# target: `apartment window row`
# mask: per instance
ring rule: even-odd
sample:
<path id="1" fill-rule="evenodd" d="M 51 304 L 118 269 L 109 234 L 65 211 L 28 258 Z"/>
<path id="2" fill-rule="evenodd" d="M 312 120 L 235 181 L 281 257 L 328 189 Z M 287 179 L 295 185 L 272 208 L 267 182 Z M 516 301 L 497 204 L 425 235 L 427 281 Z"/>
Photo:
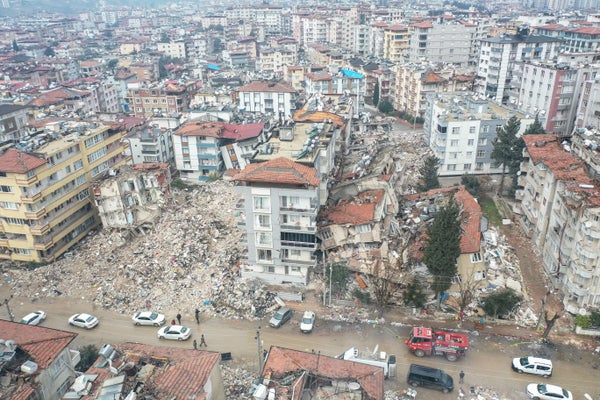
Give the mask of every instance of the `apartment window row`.
<path id="1" fill-rule="evenodd" d="M 104 134 L 99 134 L 85 140 L 85 147 L 87 148 L 91 147 L 96 144 L 102 142 L 105 138 L 104 139 Z"/>
<path id="2" fill-rule="evenodd" d="M 19 205 L 18 203 L 10 202 L 0 201 L 0 207 L 6 209 L 14 210 L 18 210 L 19 209 Z"/>
<path id="3" fill-rule="evenodd" d="M 99 159 L 108 153 L 108 151 L 107 147 L 103 147 L 103 148 L 97 150 L 92 153 L 87 157 L 88 161 L 90 164 Z"/>

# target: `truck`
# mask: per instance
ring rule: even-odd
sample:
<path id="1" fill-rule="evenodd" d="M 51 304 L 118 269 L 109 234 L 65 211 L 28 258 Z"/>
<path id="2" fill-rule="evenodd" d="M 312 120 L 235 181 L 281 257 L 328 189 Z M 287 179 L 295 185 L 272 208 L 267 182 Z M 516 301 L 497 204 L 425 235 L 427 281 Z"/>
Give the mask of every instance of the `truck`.
<path id="1" fill-rule="evenodd" d="M 405 342 L 411 352 L 418 357 L 422 357 L 426 355 L 431 356 L 445 356 L 448 361 L 455 361 L 459 358 L 464 356 L 468 349 L 468 336 L 465 334 L 441 330 L 437 330 L 433 328 L 425 327 L 414 327 L 411 332 L 409 337 Z"/>
<path id="2" fill-rule="evenodd" d="M 357 348 L 353 347 L 349 349 L 342 354 L 337 356 L 338 359 L 351 361 L 366 364 L 383 368 L 385 378 L 396 377 L 396 355 L 389 355 L 385 352 L 378 352 L 378 345 L 376 345 L 373 352 L 365 351 L 367 352 L 362 352 Z"/>

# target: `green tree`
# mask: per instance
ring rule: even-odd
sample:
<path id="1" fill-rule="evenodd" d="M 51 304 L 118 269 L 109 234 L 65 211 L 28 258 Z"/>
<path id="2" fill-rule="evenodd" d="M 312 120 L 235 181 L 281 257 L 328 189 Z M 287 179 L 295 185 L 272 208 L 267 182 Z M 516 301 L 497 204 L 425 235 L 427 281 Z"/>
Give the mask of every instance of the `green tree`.
<path id="1" fill-rule="evenodd" d="M 107 66 L 108 69 L 114 69 L 118 64 L 119 59 L 112 59 L 108 61 Z"/>
<path id="2" fill-rule="evenodd" d="M 20 49 L 16 41 L 16 39 L 13 39 L 12 46 L 13 51 L 18 52 Z"/>
<path id="3" fill-rule="evenodd" d="M 393 105 L 388 101 L 384 101 L 386 100 L 379 102 L 378 107 L 379 111 L 385 114 L 386 114 L 390 113 L 394 111 Z"/>
<path id="4" fill-rule="evenodd" d="M 55 52 L 54 51 L 51 47 L 47 47 L 44 52 L 44 55 L 48 57 L 52 57 L 55 56 Z"/>
<path id="5" fill-rule="evenodd" d="M 340 295 L 345 293 L 348 282 L 350 275 L 350 273 L 346 266 L 341 263 L 335 263 L 327 265 L 325 272 L 327 278 L 327 282 L 328 286 L 330 285 L 332 294 L 340 293 Z"/>
<path id="6" fill-rule="evenodd" d="M 522 297 L 511 288 L 499 291 L 493 293 L 486 298 L 483 307 L 484 310 L 487 315 L 495 318 L 499 316 L 503 316 L 511 312 L 522 301 Z"/>
<path id="7" fill-rule="evenodd" d="M 466 190 L 473 196 L 477 196 L 480 188 L 480 184 L 479 180 L 477 176 L 466 174 L 464 174 L 461 178 L 461 184 L 465 186 Z"/>
<path id="8" fill-rule="evenodd" d="M 408 284 L 402 296 L 403 301 L 404 305 L 408 306 L 412 306 L 418 308 L 423 308 L 426 302 L 426 296 L 423 291 L 423 287 L 420 281 L 415 277 L 414 277 L 412 281 Z"/>
<path id="9" fill-rule="evenodd" d="M 90 368 L 95 362 L 98 358 L 99 354 L 98 353 L 98 348 L 94 345 L 85 345 L 79 349 L 80 353 L 80 360 L 77 366 L 78 371 L 82 371 L 83 372 Z"/>
<path id="10" fill-rule="evenodd" d="M 522 157 L 522 152 L 525 145 L 523 139 L 518 134 L 520 127 L 520 121 L 515 115 L 508 120 L 506 124 L 497 130 L 497 136 L 493 142 L 493 148 L 491 157 L 494 161 L 494 167 L 502 166 L 502 171 L 500 184 L 498 193 L 502 195 L 504 187 L 504 180 L 507 170 L 513 179 L 513 187 L 516 188 L 516 174 L 519 170 Z"/>
<path id="11" fill-rule="evenodd" d="M 421 177 L 418 189 L 421 193 L 422 192 L 441 187 L 438 178 L 439 159 L 434 156 L 428 156 L 424 161 L 423 165 L 419 168 L 419 172 Z"/>
<path id="12" fill-rule="evenodd" d="M 373 91 L 372 102 L 373 100 L 373 105 L 376 106 L 379 104 L 380 94 L 380 88 L 379 81 L 376 81 L 375 86 Z"/>
<path id="13" fill-rule="evenodd" d="M 547 133 L 542 125 L 539 120 L 538 114 L 536 114 L 535 117 L 534 122 L 525 130 L 524 135 L 531 134 L 545 134 Z"/>
<path id="14" fill-rule="evenodd" d="M 424 252 L 423 262 L 433 276 L 433 282 L 432 287 L 437 298 L 439 294 L 451 287 L 451 279 L 457 274 L 457 259 L 460 254 L 460 238 L 462 230 L 459 215 L 459 209 L 452 196 L 447 205 L 441 209 L 434 217 L 433 223 L 427 227 L 427 233 L 426 246 Z"/>

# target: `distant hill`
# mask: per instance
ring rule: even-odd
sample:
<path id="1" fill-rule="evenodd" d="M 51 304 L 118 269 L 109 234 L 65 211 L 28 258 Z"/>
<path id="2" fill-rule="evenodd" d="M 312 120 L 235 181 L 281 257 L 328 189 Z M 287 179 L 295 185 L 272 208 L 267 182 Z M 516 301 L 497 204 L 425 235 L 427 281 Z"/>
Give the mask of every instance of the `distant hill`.
<path id="1" fill-rule="evenodd" d="M 41 13 L 50 13 L 73 14 L 85 11 L 94 11 L 98 10 L 99 0 L 9 0 L 10 8 L 0 8 L 0 16 L 12 16 L 35 15 Z M 157 8 L 179 1 L 169 0 L 104 0 L 107 5 L 114 5 L 149 8 Z"/>

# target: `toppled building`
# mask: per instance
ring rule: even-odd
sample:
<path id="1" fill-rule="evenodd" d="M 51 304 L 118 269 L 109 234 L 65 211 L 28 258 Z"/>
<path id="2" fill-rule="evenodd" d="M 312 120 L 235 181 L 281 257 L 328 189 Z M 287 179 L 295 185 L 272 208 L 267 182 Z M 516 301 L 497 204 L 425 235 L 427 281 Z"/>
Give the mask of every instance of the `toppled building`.
<path id="1" fill-rule="evenodd" d="M 0 319 L 0 398 L 7 400 L 14 400 L 38 398 L 53 400 L 61 399 L 68 387 L 76 378 L 75 366 L 79 363 L 81 357 L 80 353 L 72 348 L 72 343 L 76 337 L 75 333 L 42 327 L 21 324 Z"/>
<path id="2" fill-rule="evenodd" d="M 71 389 L 69 398 L 86 400 L 99 399 L 112 399 L 115 394 L 119 398 L 135 399 L 140 398 L 186 400 L 191 398 L 225 400 L 224 386 L 219 365 L 221 354 L 216 352 L 156 346 L 127 342 L 113 346 L 106 343 L 99 351 L 99 357 L 93 366 L 88 369 L 80 380 L 85 383 L 77 382 Z M 84 392 L 77 392 L 77 386 L 86 388 Z"/>
<path id="3" fill-rule="evenodd" d="M 168 163 L 153 163 L 149 164 L 137 164 L 133 166 L 125 166 L 113 171 L 111 176 L 94 184 L 93 189 L 94 199 L 104 228 L 135 229 L 153 226 L 156 219 L 160 216 L 161 208 L 165 201 L 165 197 L 169 195 L 169 187 L 171 180 L 170 167 Z"/>

